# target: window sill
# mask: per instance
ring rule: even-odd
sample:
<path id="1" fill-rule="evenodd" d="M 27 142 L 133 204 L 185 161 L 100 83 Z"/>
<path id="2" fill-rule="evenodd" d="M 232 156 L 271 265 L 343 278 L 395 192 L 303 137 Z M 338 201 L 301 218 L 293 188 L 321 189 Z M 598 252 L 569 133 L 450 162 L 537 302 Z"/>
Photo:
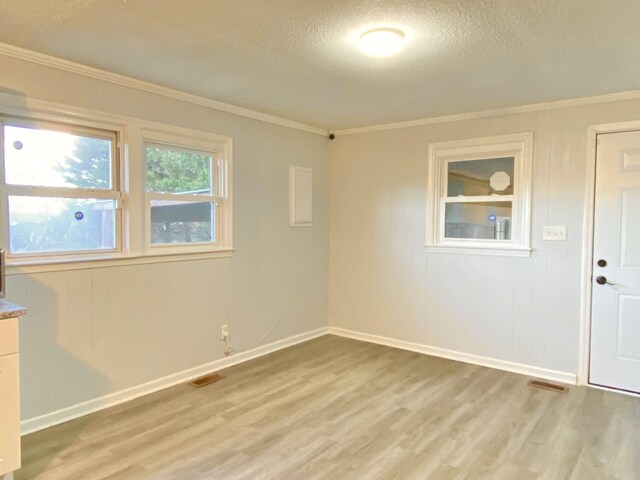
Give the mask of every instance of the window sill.
<path id="1" fill-rule="evenodd" d="M 491 246 L 450 245 L 425 245 L 425 250 L 429 253 L 438 253 L 457 254 L 474 255 L 497 256 L 505 256 L 527 258 L 531 256 L 531 249 L 523 247 Z"/>
<path id="2" fill-rule="evenodd" d="M 121 255 L 106 257 L 94 257 L 73 259 L 63 258 L 55 258 L 48 260 L 27 261 L 29 260 L 8 262 L 6 268 L 6 275 L 17 275 L 60 271 L 79 270 L 150 264 L 190 261 L 232 257 L 235 249 L 224 249 L 209 252 L 189 253 L 164 253 L 141 255 Z"/>

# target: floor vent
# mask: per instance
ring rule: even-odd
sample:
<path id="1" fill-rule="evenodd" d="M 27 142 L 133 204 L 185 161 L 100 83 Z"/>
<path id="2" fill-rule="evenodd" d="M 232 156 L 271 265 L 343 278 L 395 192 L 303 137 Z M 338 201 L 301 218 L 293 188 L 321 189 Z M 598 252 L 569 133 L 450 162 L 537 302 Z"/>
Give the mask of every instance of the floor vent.
<path id="1" fill-rule="evenodd" d="M 536 388 L 552 391 L 560 393 L 567 393 L 569 390 L 569 388 L 565 386 L 547 382 L 538 380 L 529 380 L 526 385 Z"/>
<path id="2" fill-rule="evenodd" d="M 202 377 L 196 379 L 188 383 L 190 385 L 194 387 L 199 388 L 216 382 L 220 380 L 224 379 L 224 377 L 220 375 L 216 374 L 209 374 Z"/>

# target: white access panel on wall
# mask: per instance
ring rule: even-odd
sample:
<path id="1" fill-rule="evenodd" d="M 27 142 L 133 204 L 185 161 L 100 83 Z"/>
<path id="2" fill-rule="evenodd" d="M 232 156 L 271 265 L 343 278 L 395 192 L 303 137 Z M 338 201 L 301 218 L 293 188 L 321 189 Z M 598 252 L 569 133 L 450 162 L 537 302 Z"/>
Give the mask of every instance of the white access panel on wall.
<path id="1" fill-rule="evenodd" d="M 313 198 L 313 170 L 310 168 L 290 165 L 289 170 L 289 184 L 290 190 L 289 213 L 289 220 L 290 226 L 312 226 Z"/>

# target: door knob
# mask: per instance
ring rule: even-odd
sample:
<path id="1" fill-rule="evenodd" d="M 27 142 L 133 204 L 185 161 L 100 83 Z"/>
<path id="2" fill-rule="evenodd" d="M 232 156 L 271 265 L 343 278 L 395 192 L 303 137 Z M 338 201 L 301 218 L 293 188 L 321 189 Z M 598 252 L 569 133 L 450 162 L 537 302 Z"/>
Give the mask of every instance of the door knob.
<path id="1" fill-rule="evenodd" d="M 603 259 L 601 259 L 597 261 L 597 265 L 600 267 L 606 267 L 607 265 L 607 261 Z"/>
<path id="2" fill-rule="evenodd" d="M 602 276 L 598 276 L 597 278 L 596 276 L 596 283 L 598 283 L 600 285 L 606 285 L 604 284 L 611 285 L 615 285 L 615 284 L 608 281 L 606 277 Z"/>

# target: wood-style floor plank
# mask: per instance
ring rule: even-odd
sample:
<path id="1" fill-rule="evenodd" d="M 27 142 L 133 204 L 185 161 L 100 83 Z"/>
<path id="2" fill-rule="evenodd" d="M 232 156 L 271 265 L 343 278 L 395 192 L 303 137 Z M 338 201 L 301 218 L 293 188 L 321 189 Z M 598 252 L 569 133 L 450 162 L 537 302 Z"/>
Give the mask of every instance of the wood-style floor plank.
<path id="1" fill-rule="evenodd" d="M 382 480 L 467 479 L 591 479 L 640 479 L 640 398 L 576 386 L 565 395 L 528 387 L 524 376 L 332 336 L 326 336 L 220 372 L 227 378 L 198 390 L 184 384 L 24 437 L 23 442 L 23 468 L 16 473 L 16 480 L 248 479 L 378 479 Z"/>

